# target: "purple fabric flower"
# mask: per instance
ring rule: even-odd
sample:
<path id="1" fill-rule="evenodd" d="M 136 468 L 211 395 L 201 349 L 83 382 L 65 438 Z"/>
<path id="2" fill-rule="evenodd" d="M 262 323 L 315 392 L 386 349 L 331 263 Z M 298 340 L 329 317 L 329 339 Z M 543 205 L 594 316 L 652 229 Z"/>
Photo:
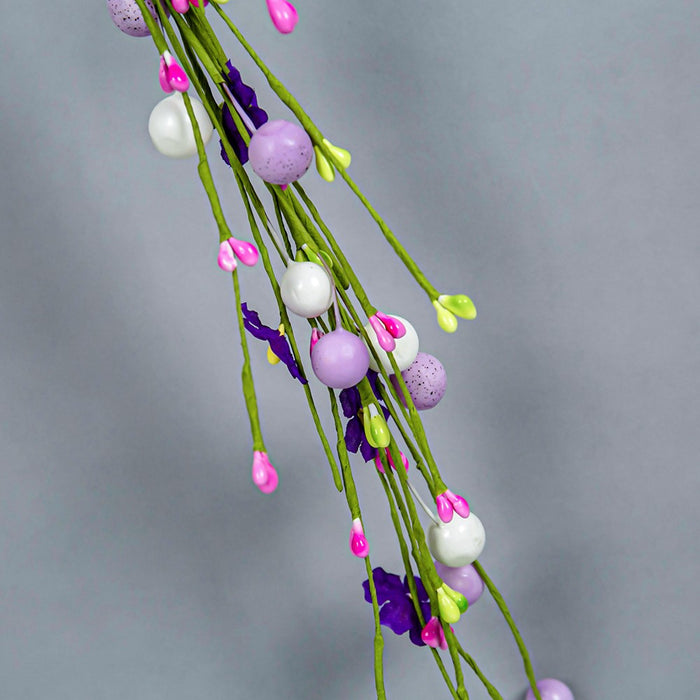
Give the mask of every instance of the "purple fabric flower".
<path id="1" fill-rule="evenodd" d="M 349 452 L 355 453 L 359 450 L 365 462 L 376 459 L 377 448 L 371 446 L 366 437 L 361 416 L 362 405 L 359 391 L 357 387 L 351 387 L 340 392 L 339 398 L 344 416 L 350 419 L 346 425 L 345 438 L 346 447 Z M 367 377 L 375 395 L 379 400 L 378 375 L 375 371 L 369 370 Z M 385 420 L 389 417 L 389 410 L 382 404 Z"/>
<path id="2" fill-rule="evenodd" d="M 291 351 L 286 337 L 278 330 L 266 326 L 261 322 L 257 312 L 247 307 L 247 303 L 241 303 L 244 320 L 244 328 L 254 337 L 268 342 L 272 351 L 286 366 L 290 374 L 297 379 L 303 384 L 307 384 L 307 380 L 303 376 L 297 364 Z"/>
<path id="3" fill-rule="evenodd" d="M 398 575 L 387 573 L 380 566 L 372 570 L 377 596 L 377 601 L 380 607 L 379 615 L 381 624 L 387 626 L 397 635 L 401 635 L 408 631 L 411 642 L 418 646 L 426 646 L 421 637 L 422 627 L 412 601 L 406 576 L 402 582 Z M 420 607 L 423 617 L 426 621 L 430 619 L 431 614 L 429 597 L 420 578 L 415 577 L 415 581 Z M 369 586 L 369 580 L 365 580 L 363 584 L 365 601 L 372 602 Z"/>
<path id="4" fill-rule="evenodd" d="M 228 61 L 227 65 L 228 71 L 224 73 L 225 81 L 227 86 L 236 100 L 254 124 L 258 128 L 268 121 L 268 114 L 257 105 L 257 98 L 253 89 L 242 82 L 240 72 Z M 228 105 L 224 104 L 222 113 L 224 130 L 241 164 L 245 164 L 248 160 L 248 149 L 236 126 L 235 122 Z M 229 165 L 231 164 L 221 141 L 221 157 Z"/>

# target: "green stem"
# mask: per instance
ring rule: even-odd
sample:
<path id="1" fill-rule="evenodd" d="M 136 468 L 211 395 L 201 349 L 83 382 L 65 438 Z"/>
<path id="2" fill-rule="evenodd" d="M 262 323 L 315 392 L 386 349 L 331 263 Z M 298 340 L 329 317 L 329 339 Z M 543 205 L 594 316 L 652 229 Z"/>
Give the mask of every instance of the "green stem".
<path id="1" fill-rule="evenodd" d="M 249 417 L 253 441 L 253 450 L 266 452 L 260 427 L 257 403 L 251 369 L 250 360 L 241 306 L 240 290 L 238 278 L 238 271 L 234 270 L 232 274 L 240 338 L 244 360 L 241 377 L 242 377 L 243 393 Z"/>
<path id="2" fill-rule="evenodd" d="M 344 438 L 344 433 L 338 409 L 335 393 L 330 387 L 328 390 L 332 414 L 336 431 L 337 441 L 336 448 L 341 467 L 345 489 L 346 498 L 352 519 L 361 518 L 359 503 L 350 465 L 349 458 Z"/>
<path id="3" fill-rule="evenodd" d="M 541 695 L 537 687 L 535 673 L 525 644 L 522 638 L 506 603 L 496 586 L 487 575 L 480 563 L 474 560 L 473 565 L 481 577 L 501 612 L 507 623 L 515 640 L 522 658 L 526 674 L 532 690 L 537 700 L 541 700 Z"/>
<path id="4" fill-rule="evenodd" d="M 383 670 L 383 655 L 384 641 L 382 636 L 378 602 L 376 588 L 373 578 L 371 565 L 369 556 L 366 556 L 365 562 L 372 604 L 375 629 L 374 642 L 374 662 L 375 686 L 378 700 L 385 700 L 386 696 L 384 685 Z"/>
<path id="5" fill-rule="evenodd" d="M 226 222 L 215 185 L 212 177 L 200 131 L 195 114 L 193 110 L 190 98 L 187 93 L 183 93 L 183 99 L 193 130 L 199 159 L 198 172 L 200 179 L 208 197 L 214 218 L 218 226 L 220 243 L 226 240 L 232 235 Z"/>
<path id="6" fill-rule="evenodd" d="M 483 673 L 471 655 L 464 650 L 455 636 L 454 643 L 459 653 L 470 667 L 482 683 L 493 700 L 503 700 L 503 699 L 499 692 Z"/>

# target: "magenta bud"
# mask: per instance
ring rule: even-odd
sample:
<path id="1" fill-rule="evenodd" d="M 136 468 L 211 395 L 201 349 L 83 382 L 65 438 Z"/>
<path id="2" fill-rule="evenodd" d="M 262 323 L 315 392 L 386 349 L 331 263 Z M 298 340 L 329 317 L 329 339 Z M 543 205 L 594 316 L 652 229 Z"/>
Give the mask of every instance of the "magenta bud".
<path id="1" fill-rule="evenodd" d="M 455 512 L 463 518 L 467 518 L 469 516 L 470 510 L 468 503 L 462 496 L 454 494 L 450 490 L 446 490 L 445 495 L 449 500 Z"/>
<path id="2" fill-rule="evenodd" d="M 267 7 L 272 21 L 275 27 L 280 33 L 287 34 L 293 31 L 298 20 L 298 15 L 294 6 L 286 0 L 266 0 Z"/>
<path id="3" fill-rule="evenodd" d="M 396 346 L 395 340 L 379 319 L 377 315 L 373 315 L 369 317 L 369 322 L 376 334 L 378 343 L 385 352 L 393 352 Z"/>
<path id="4" fill-rule="evenodd" d="M 421 638 L 425 644 L 433 648 L 439 648 L 446 650 L 448 646 L 440 620 L 436 617 L 431 617 L 424 627 L 421 633 Z"/>
<path id="5" fill-rule="evenodd" d="M 381 459 L 380 455 L 378 452 L 375 458 L 375 465 L 378 470 L 383 474 L 385 473 Z M 385 448 L 385 451 L 387 459 L 391 468 L 395 470 L 396 468 L 391 455 L 389 448 Z M 404 453 L 400 451 L 400 456 L 404 467 L 407 472 L 409 468 L 409 463 L 407 458 Z"/>
<path id="6" fill-rule="evenodd" d="M 309 351 L 311 355 L 316 344 L 323 335 L 317 328 L 313 328 L 311 334 Z"/>
<path id="7" fill-rule="evenodd" d="M 276 471 L 269 461 L 267 454 L 261 451 L 253 451 L 252 479 L 256 486 L 264 493 L 268 494 L 273 492 L 277 487 L 279 479 Z"/>
<path id="8" fill-rule="evenodd" d="M 173 92 L 173 88 L 170 86 L 167 75 L 167 69 L 165 61 L 162 55 L 160 59 L 159 70 L 159 82 L 161 87 L 164 92 L 169 93 Z"/>
<path id="9" fill-rule="evenodd" d="M 176 12 L 185 13 L 189 10 L 190 4 L 189 0 L 172 0 L 172 4 L 173 8 Z"/>
<path id="10" fill-rule="evenodd" d="M 252 243 L 231 237 L 227 240 L 235 254 L 242 263 L 247 266 L 254 266 L 257 262 L 259 255 L 257 248 Z"/>
<path id="11" fill-rule="evenodd" d="M 165 51 L 161 57 L 159 73 L 159 81 L 162 89 L 166 92 L 171 92 L 175 90 L 182 92 L 189 90 L 189 80 L 183 69 L 179 65 L 168 51 Z"/>
<path id="12" fill-rule="evenodd" d="M 228 240 L 221 242 L 217 259 L 218 266 L 225 272 L 233 272 L 237 265 L 233 250 Z"/>
<path id="13" fill-rule="evenodd" d="M 406 333 L 406 329 L 403 323 L 395 317 L 389 316 L 377 311 L 376 316 L 382 323 L 386 329 L 393 338 L 400 338 L 404 337 Z"/>
<path id="14" fill-rule="evenodd" d="M 367 557 L 369 553 L 369 544 L 364 534 L 361 522 L 359 518 L 354 519 L 351 527 L 350 540 L 350 547 L 353 554 L 358 557 L 363 558 Z"/>
<path id="15" fill-rule="evenodd" d="M 453 509 L 452 505 L 444 493 L 437 496 L 436 502 L 439 518 L 445 523 L 449 523 L 452 519 L 453 515 Z"/>

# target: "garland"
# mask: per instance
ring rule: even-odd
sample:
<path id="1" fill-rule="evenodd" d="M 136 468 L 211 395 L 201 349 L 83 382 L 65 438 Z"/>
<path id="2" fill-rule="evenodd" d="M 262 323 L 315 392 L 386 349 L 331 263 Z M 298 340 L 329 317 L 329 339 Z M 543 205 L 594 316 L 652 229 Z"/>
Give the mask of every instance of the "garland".
<path id="1" fill-rule="evenodd" d="M 441 293 L 434 287 L 348 173 L 350 152 L 331 143 L 257 54 L 218 0 L 212 2 L 213 12 L 258 67 L 273 90 L 298 121 L 271 120 L 230 60 L 198 0 L 107 0 L 113 20 L 127 35 L 152 37 L 158 58 L 153 68 L 167 97 L 154 109 L 149 122 L 150 137 L 160 152 L 173 157 L 198 156 L 198 170 L 219 234 L 218 266 L 232 277 L 243 361 L 241 382 L 252 435 L 252 481 L 266 495 L 278 488 L 279 476 L 267 453 L 259 419 L 247 336 L 266 342 L 268 361 L 282 364 L 301 385 L 337 490 L 345 495 L 350 518 L 350 551 L 364 560 L 367 577 L 362 586 L 373 613 L 376 698 L 386 698 L 383 674 L 383 625 L 429 648 L 452 698 L 469 699 L 462 662 L 466 663 L 494 700 L 502 698 L 499 692 L 459 642 L 452 626 L 487 589 L 510 628 L 523 660 L 531 700 L 574 700 L 568 688 L 554 678 L 536 681 L 529 655 L 505 601 L 477 559 L 486 541 L 483 526 L 464 498 L 446 487 L 436 463 L 418 411 L 434 408 L 445 393 L 445 371 L 438 359 L 418 351 L 418 336 L 408 320 L 380 312 L 372 303 L 332 232 L 298 181 L 314 159 L 319 176 L 332 183 L 337 172 L 366 209 L 379 230 L 434 307 L 440 328 L 449 333 L 457 331 L 458 319 L 475 319 L 476 309 L 467 295 Z M 366 461 L 373 461 L 396 535 L 405 571 L 404 578 L 372 566 L 349 454 L 359 452 Z M 205 149 L 215 130 L 221 142 L 221 157 L 230 165 L 255 243 L 235 238 L 226 222 Z M 279 309 L 279 323 L 267 327 L 242 298 L 240 264 L 253 268 L 260 260 Z M 308 320 L 311 367 L 318 381 L 326 387 L 336 435 L 325 434 L 289 314 Z M 292 32 L 299 16 L 288 0 L 266 0 L 271 19 L 280 33 Z M 265 204 L 244 166 L 247 162 L 266 187 Z M 271 255 L 279 257 L 286 269 L 280 280 L 272 268 Z M 430 522 L 427 534 L 417 513 L 421 509 Z M 428 493 L 437 513 L 421 498 L 420 487 Z M 409 459 L 415 464 L 416 482 L 409 478 Z M 453 670 L 449 673 L 440 650 L 446 651 Z"/>

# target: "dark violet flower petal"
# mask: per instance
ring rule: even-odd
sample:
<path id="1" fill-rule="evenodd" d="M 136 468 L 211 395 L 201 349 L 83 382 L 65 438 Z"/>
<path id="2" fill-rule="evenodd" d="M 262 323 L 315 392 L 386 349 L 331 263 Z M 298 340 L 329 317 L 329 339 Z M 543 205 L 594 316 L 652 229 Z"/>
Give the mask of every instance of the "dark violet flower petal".
<path id="1" fill-rule="evenodd" d="M 410 640 L 414 645 L 421 646 L 426 646 L 421 637 L 422 629 L 419 622 L 415 624 L 409 629 L 409 636 Z M 427 620 L 431 619 L 429 617 L 423 618 Z"/>
<path id="2" fill-rule="evenodd" d="M 398 635 L 404 634 L 408 630 L 411 642 L 418 646 L 426 646 L 421 638 L 422 627 L 410 596 L 407 592 L 407 584 L 406 579 L 402 582 L 399 576 L 385 572 L 381 567 L 376 567 L 372 573 L 377 593 L 377 599 L 380 606 L 380 623 L 388 627 Z M 420 609 L 425 620 L 430 619 L 430 605 L 428 600 L 420 602 Z M 369 588 L 369 581 L 365 580 L 363 584 L 365 601 L 372 603 Z M 419 577 L 415 577 L 416 585 L 419 597 L 423 594 L 425 589 Z"/>
<path id="3" fill-rule="evenodd" d="M 242 109 L 256 127 L 260 127 L 268 121 L 268 114 L 258 106 L 256 94 L 251 87 L 242 82 L 240 73 L 229 61 L 226 65 L 228 70 L 223 73 L 227 86 Z M 226 134 L 236 155 L 243 165 L 248 161 L 248 150 L 244 140 L 237 128 L 233 117 L 229 109 L 228 105 L 224 104 L 222 108 L 222 123 Z M 221 142 L 221 155 L 224 161 L 230 166 L 229 159 Z"/>
<path id="4" fill-rule="evenodd" d="M 426 622 L 430 619 L 431 615 L 431 607 L 429 601 L 424 601 L 420 603 L 420 607 L 423 617 Z"/>
<path id="5" fill-rule="evenodd" d="M 380 623 L 388 627 L 395 633 L 399 635 L 403 634 L 414 626 L 415 611 L 409 598 L 404 597 L 391 600 L 380 608 Z"/>
<path id="6" fill-rule="evenodd" d="M 352 418 L 357 414 L 361 407 L 361 403 L 359 390 L 355 387 L 341 390 L 339 397 L 343 413 L 346 418 Z"/>
<path id="7" fill-rule="evenodd" d="M 377 455 L 377 448 L 372 447 L 365 437 L 363 428 L 362 433 L 362 440 L 360 446 L 360 452 L 365 462 L 368 462 L 375 459 Z"/>
<path id="8" fill-rule="evenodd" d="M 222 108 L 222 124 L 227 137 L 233 149 L 241 164 L 245 164 L 248 160 L 248 148 L 236 125 L 233 117 L 229 109 L 228 105 L 224 104 Z M 230 162 L 222 141 L 220 141 L 222 158 L 230 167 Z"/>
<path id="9" fill-rule="evenodd" d="M 370 369 L 367 373 L 367 378 L 374 394 L 377 399 L 381 398 L 380 397 L 379 384 L 379 377 L 378 373 Z"/>
<path id="10" fill-rule="evenodd" d="M 377 594 L 378 605 L 382 605 L 393 598 L 403 595 L 403 588 L 401 584 L 401 580 L 398 575 L 387 573 L 382 567 L 376 567 L 373 571 L 373 577 Z M 365 580 L 362 584 L 365 592 L 365 600 L 371 603 L 371 596 L 369 588 L 369 581 Z"/>
<path id="11" fill-rule="evenodd" d="M 286 337 L 277 331 L 277 336 L 269 341 L 272 351 L 286 366 L 292 377 L 298 380 L 303 384 L 308 383 L 301 373 L 297 365 L 292 353 Z"/>
<path id="12" fill-rule="evenodd" d="M 428 601 L 429 603 L 429 596 L 423 584 L 421 579 L 418 577 L 414 577 L 418 598 L 421 603 Z M 410 596 L 410 589 L 408 585 L 408 577 L 404 575 L 403 585 L 405 594 Z"/>
<path id="13" fill-rule="evenodd" d="M 364 430 L 361 422 L 357 416 L 348 421 L 345 433 L 345 442 L 347 450 L 356 454 L 364 438 Z"/>
<path id="14" fill-rule="evenodd" d="M 247 303 L 243 302 L 241 306 L 245 329 L 254 337 L 268 342 L 272 351 L 286 366 L 292 377 L 298 380 L 303 384 L 307 384 L 307 382 L 297 365 L 289 346 L 287 339 L 281 334 L 279 330 L 265 326 L 261 321 L 257 312 L 248 308 Z"/>

